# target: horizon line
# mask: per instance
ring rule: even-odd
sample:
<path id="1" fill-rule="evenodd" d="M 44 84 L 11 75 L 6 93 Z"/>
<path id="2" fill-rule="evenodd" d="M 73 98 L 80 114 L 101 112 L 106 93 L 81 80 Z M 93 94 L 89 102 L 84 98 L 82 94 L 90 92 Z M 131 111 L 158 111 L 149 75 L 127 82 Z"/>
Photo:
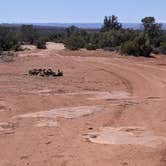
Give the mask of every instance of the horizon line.
<path id="1" fill-rule="evenodd" d="M 0 24 L 103 24 L 103 22 L 1 22 L 0 20 Z M 143 24 L 140 22 L 120 22 L 118 23 L 125 24 Z M 166 24 L 166 22 L 155 22 L 157 23 Z"/>

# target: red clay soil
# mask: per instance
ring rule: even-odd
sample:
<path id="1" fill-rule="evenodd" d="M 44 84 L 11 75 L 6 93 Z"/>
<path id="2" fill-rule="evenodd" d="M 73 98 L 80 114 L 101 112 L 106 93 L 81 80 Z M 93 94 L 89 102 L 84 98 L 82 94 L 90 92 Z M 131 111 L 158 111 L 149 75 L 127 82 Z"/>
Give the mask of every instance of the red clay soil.
<path id="1" fill-rule="evenodd" d="M 35 50 L 20 52 L 18 57 L 12 63 L 0 62 L 0 166 L 94 166 L 166 166 L 166 57 L 161 55 L 153 58 L 144 58 L 122 57 L 114 53 L 100 51 L 89 51 L 83 50 L 74 52 L 65 50 L 49 49 L 42 51 Z M 29 70 L 34 68 L 52 68 L 54 71 L 60 69 L 64 71 L 64 76 L 59 78 L 31 76 L 27 74 Z"/>

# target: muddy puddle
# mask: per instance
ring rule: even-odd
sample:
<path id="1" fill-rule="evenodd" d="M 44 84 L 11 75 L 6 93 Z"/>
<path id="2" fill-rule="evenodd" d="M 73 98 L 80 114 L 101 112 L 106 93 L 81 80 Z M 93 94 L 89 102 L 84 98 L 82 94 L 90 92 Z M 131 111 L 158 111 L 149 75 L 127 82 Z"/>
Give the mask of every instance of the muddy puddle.
<path id="1" fill-rule="evenodd" d="M 50 119 L 41 119 L 37 121 L 36 124 L 37 127 L 57 127 L 58 125 L 57 121 Z"/>
<path id="2" fill-rule="evenodd" d="M 81 106 L 79 107 L 70 107 L 58 108 L 47 111 L 43 111 L 39 112 L 31 113 L 20 115 L 13 117 L 14 119 L 17 118 L 36 118 L 36 126 L 41 127 L 53 127 L 58 125 L 58 121 L 57 123 L 56 118 L 60 118 L 71 119 L 80 117 L 89 115 L 95 113 L 100 112 L 98 111 L 103 111 L 104 107 L 102 106 Z M 37 119 L 41 118 L 40 119 L 40 120 Z"/>
<path id="3" fill-rule="evenodd" d="M 93 143 L 103 144 L 114 145 L 138 145 L 145 146 L 153 148 L 156 148 L 161 145 L 165 142 L 166 144 L 166 137 L 156 135 L 152 132 L 140 127 L 125 127 L 117 128 L 107 127 L 103 127 L 105 128 L 101 128 L 100 131 L 96 132 L 92 132 L 84 135 L 83 137 L 85 138 L 89 141 Z"/>

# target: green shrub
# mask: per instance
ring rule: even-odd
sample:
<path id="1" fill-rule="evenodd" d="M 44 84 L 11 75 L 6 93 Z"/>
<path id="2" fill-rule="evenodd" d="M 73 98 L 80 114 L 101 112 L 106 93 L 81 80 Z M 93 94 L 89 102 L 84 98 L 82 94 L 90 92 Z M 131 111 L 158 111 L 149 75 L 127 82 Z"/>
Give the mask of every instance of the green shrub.
<path id="1" fill-rule="evenodd" d="M 127 41 L 121 45 L 121 53 L 127 55 L 133 55 L 138 56 L 138 50 L 136 45 L 135 42 L 131 41 Z"/>
<path id="2" fill-rule="evenodd" d="M 66 39 L 65 42 L 65 47 L 68 49 L 73 50 L 77 50 L 81 48 L 84 48 L 85 46 L 85 42 L 83 38 L 81 36 L 77 35 L 72 35 Z"/>
<path id="3" fill-rule="evenodd" d="M 34 44 L 37 38 L 37 36 L 36 29 L 32 26 L 34 25 L 22 25 L 21 27 L 21 31 L 22 41 L 26 42 L 24 43 Z"/>
<path id="4" fill-rule="evenodd" d="M 166 42 L 161 42 L 160 45 L 160 53 L 165 54 L 166 54 Z"/>
<path id="5" fill-rule="evenodd" d="M 127 30 L 121 29 L 119 30 L 112 30 L 105 32 L 103 32 L 99 33 L 99 40 L 98 44 L 100 47 L 101 48 L 109 47 L 114 48 L 115 46 L 115 48 L 120 46 L 125 42 L 130 40 L 134 40 L 137 35 L 138 37 L 138 33 L 137 32 L 132 30 Z"/>
<path id="6" fill-rule="evenodd" d="M 143 35 L 138 36 L 137 39 L 136 37 L 134 41 L 128 41 L 121 45 L 121 53 L 126 55 L 141 56 L 146 56 L 146 57 L 150 56 L 151 51 L 152 53 L 152 49 L 151 47 L 148 43 Z"/>
<path id="7" fill-rule="evenodd" d="M 116 47 L 120 45 L 121 45 L 122 39 L 121 41 L 121 36 L 120 31 L 114 30 L 110 30 L 112 31 L 104 32 L 100 33 L 99 40 L 99 45 L 101 48 L 108 47 Z"/>
<path id="8" fill-rule="evenodd" d="M 160 44 L 161 43 L 164 42 L 166 42 L 166 34 L 165 33 L 161 35 L 159 39 Z"/>
<path id="9" fill-rule="evenodd" d="M 96 50 L 97 48 L 97 46 L 95 44 L 89 43 L 86 45 L 86 49 L 89 50 Z"/>
<path id="10" fill-rule="evenodd" d="M 116 47 L 105 47 L 103 48 L 105 52 L 106 51 L 111 51 L 111 52 L 115 51 L 119 51 L 119 47 L 118 46 Z"/>
<path id="11" fill-rule="evenodd" d="M 162 29 L 162 24 L 156 23 L 156 21 L 154 17 L 146 17 L 141 20 L 144 28 L 144 32 L 146 35 L 149 41 L 151 46 L 156 47 L 160 46 L 159 45 L 159 39 L 161 35 Z"/>
<path id="12" fill-rule="evenodd" d="M 80 31 L 81 30 L 77 27 L 73 25 L 74 26 L 70 26 L 70 27 L 66 29 L 67 37 L 69 37 L 73 35 L 74 34 L 78 34 Z"/>
<path id="13" fill-rule="evenodd" d="M 147 45 L 144 46 L 139 48 L 139 56 L 142 56 L 149 57 L 152 51 L 152 50 L 151 46 L 145 46 Z"/>
<path id="14" fill-rule="evenodd" d="M 155 54 L 159 54 L 160 52 L 160 48 L 153 48 L 152 53 Z"/>
<path id="15" fill-rule="evenodd" d="M 137 55 L 139 56 L 143 56 L 147 57 L 150 56 L 151 52 L 152 52 L 152 48 L 150 44 L 148 39 L 145 38 L 147 37 L 143 34 L 139 35 L 138 37 L 136 37 L 134 41 L 136 45 L 137 49 Z"/>
<path id="16" fill-rule="evenodd" d="M 115 15 L 109 16 L 107 17 L 106 15 L 104 19 L 104 24 L 101 30 L 103 32 L 115 29 L 116 30 L 118 30 L 122 28 L 122 24 L 118 22 L 118 17 L 117 17 Z"/>
<path id="17" fill-rule="evenodd" d="M 40 37 L 37 41 L 36 45 L 38 49 L 46 49 L 46 39 L 42 37 Z"/>
<path id="18" fill-rule="evenodd" d="M 9 28 L 3 27 L 0 26 L 0 50 L 3 51 L 18 50 L 20 46 L 20 44 L 19 39 L 16 33 L 12 32 L 11 32 Z"/>
<path id="19" fill-rule="evenodd" d="M 91 50 L 91 48 L 95 49 L 96 46 L 96 49 L 99 48 L 99 33 L 88 33 L 86 36 L 85 42 L 87 43 L 86 47 L 90 47 Z M 89 45 L 91 46 L 88 46 Z"/>

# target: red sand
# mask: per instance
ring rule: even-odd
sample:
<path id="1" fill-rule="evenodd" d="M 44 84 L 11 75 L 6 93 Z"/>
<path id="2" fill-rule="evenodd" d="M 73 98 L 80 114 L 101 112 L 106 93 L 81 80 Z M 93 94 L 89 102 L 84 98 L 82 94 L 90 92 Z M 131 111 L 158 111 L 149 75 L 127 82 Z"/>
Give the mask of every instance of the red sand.
<path id="1" fill-rule="evenodd" d="M 159 55 L 155 58 L 145 58 L 123 57 L 111 52 L 82 50 L 73 52 L 73 51 L 62 50 L 63 47 L 57 49 L 56 45 L 51 44 L 47 50 L 32 50 L 21 52 L 14 62 L 8 63 L 0 63 L 0 145 L 1 149 L 0 154 L 0 166 L 93 166 L 166 166 L 166 148 L 165 144 L 166 132 L 166 56 Z M 58 78 L 46 78 L 27 76 L 28 70 L 33 68 L 51 68 L 54 70 L 60 69 L 64 71 L 64 77 Z M 35 116 L 40 114 L 45 115 L 55 115 L 54 117 L 50 116 Z"/>

